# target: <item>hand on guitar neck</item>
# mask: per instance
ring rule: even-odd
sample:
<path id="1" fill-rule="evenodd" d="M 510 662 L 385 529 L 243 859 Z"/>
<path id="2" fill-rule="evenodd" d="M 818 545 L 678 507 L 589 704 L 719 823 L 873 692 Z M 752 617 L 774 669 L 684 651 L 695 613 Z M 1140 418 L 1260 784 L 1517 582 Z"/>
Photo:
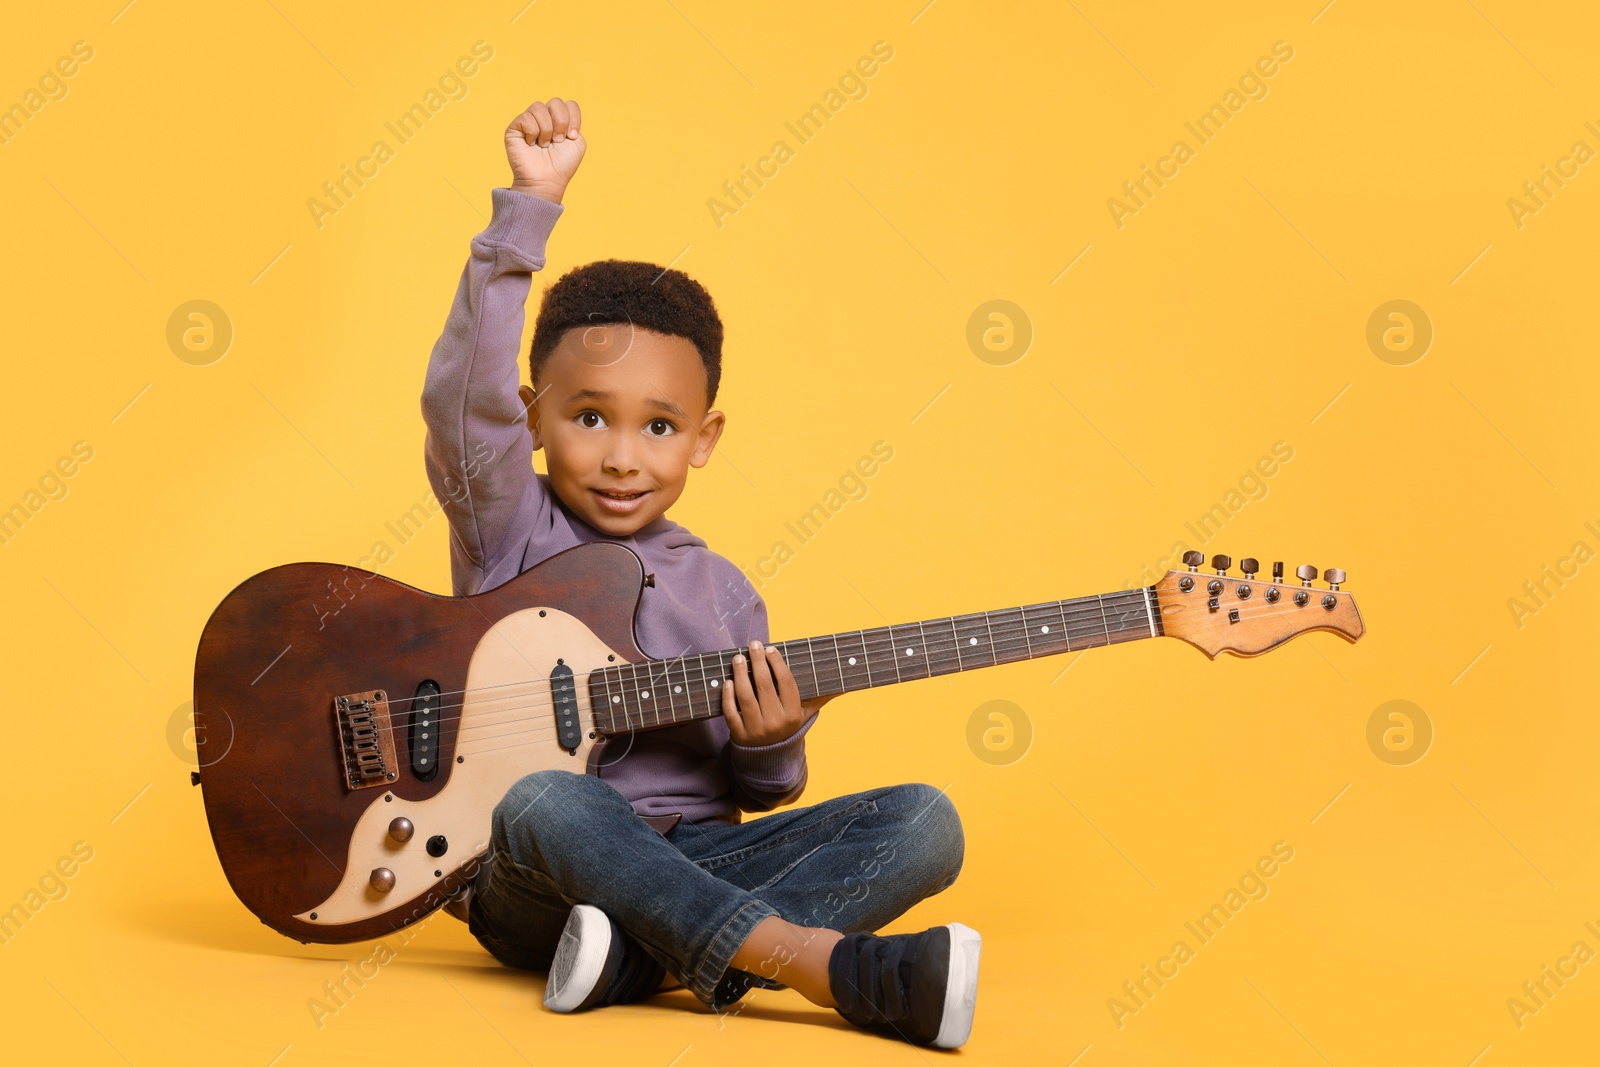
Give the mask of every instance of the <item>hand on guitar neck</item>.
<path id="1" fill-rule="evenodd" d="M 794 735 L 809 717 L 832 697 L 824 696 L 802 701 L 796 681 L 778 648 L 753 641 L 749 644 L 749 655 L 735 654 L 732 660 L 733 682 L 722 690 L 722 709 L 733 743 L 747 747 L 756 747 L 779 743 Z"/>

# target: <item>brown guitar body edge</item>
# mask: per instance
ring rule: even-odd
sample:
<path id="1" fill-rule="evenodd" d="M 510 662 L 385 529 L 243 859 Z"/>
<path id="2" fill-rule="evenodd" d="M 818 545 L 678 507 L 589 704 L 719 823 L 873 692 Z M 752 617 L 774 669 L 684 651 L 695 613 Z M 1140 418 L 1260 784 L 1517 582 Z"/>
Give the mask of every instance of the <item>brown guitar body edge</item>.
<path id="1" fill-rule="evenodd" d="M 266 925 L 301 942 L 344 943 L 378 938 L 430 915 L 477 869 L 477 858 L 451 854 L 439 862 L 443 878 L 422 896 L 396 902 L 400 908 L 335 930 L 294 918 L 327 899 L 344 877 L 353 828 L 367 808 L 390 793 L 403 800 L 426 800 L 447 786 L 455 761 L 457 717 L 449 709 L 461 700 L 474 650 L 490 627 L 509 614 L 542 605 L 554 605 L 580 621 L 623 662 L 647 659 L 637 646 L 634 622 L 644 583 L 644 566 L 634 551 L 614 542 L 591 542 L 560 552 L 499 587 L 470 597 L 441 597 L 359 568 L 323 563 L 296 563 L 261 572 L 237 586 L 213 612 L 201 636 L 196 661 L 194 710 L 204 805 L 218 857 L 235 895 Z M 440 719 L 439 769 L 431 782 L 412 776 L 402 732 L 396 730 L 399 778 L 382 788 L 350 789 L 345 781 L 333 701 L 341 694 L 383 690 L 403 711 L 423 678 L 438 683 L 446 710 Z M 270 633 L 282 647 L 265 648 L 261 637 Z"/>

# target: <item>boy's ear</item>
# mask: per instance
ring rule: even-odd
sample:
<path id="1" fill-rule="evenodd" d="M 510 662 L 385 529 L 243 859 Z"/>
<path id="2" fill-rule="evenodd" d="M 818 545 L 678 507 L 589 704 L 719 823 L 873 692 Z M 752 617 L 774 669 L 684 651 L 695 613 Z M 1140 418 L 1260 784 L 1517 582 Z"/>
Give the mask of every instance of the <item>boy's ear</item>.
<path id="1" fill-rule="evenodd" d="M 542 448 L 542 440 L 538 412 L 534 402 L 536 397 L 535 391 L 527 385 L 519 385 L 518 392 L 519 398 L 525 410 L 526 419 L 533 441 L 532 447 L 535 452 Z"/>
<path id="2" fill-rule="evenodd" d="M 701 423 L 694 452 L 690 460 L 691 466 L 698 468 L 705 466 L 712 454 L 713 450 L 725 427 L 726 415 L 719 410 L 710 410 Z"/>

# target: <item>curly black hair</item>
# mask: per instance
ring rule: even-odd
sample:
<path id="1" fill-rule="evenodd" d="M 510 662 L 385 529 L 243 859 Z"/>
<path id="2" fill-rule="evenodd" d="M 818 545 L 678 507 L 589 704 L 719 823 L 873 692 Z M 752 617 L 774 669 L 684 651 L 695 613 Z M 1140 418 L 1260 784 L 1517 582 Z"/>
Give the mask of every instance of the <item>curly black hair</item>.
<path id="1" fill-rule="evenodd" d="M 713 300 L 705 288 L 683 272 L 646 262 L 609 259 L 593 262 L 570 270 L 545 292 L 535 324 L 529 360 L 531 379 L 536 383 L 542 367 L 567 331 L 579 327 L 626 323 L 661 334 L 683 337 L 695 344 L 707 373 L 707 405 L 714 404 L 720 379 L 723 326 Z"/>

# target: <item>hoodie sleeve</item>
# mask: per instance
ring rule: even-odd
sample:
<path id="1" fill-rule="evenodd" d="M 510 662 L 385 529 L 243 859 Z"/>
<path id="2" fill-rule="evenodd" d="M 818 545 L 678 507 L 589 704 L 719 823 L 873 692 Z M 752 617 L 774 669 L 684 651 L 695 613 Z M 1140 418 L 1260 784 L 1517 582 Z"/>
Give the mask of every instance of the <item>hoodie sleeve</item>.
<path id="1" fill-rule="evenodd" d="M 427 431 L 423 457 L 430 484 L 448 519 L 457 596 L 476 591 L 482 577 L 508 548 L 505 538 L 528 494 L 544 491 L 532 465 L 532 440 L 518 391 L 518 355 L 533 272 L 544 268 L 546 241 L 564 207 L 505 187 L 492 190 L 493 216 L 487 228 L 471 240 L 470 254 L 441 335 L 433 348 L 420 401 Z"/>

